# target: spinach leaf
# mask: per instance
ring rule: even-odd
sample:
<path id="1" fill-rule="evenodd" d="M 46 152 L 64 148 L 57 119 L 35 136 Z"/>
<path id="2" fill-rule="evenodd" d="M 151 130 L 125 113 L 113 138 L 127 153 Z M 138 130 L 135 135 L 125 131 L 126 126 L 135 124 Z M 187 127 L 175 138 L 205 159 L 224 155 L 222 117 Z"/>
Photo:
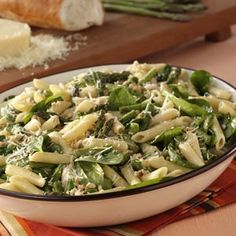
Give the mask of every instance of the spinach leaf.
<path id="1" fill-rule="evenodd" d="M 103 147 L 103 149 L 92 150 L 88 151 L 85 155 L 80 156 L 76 161 L 80 161 L 78 162 L 84 161 L 102 164 L 111 165 L 117 165 L 123 163 L 127 158 L 127 156 L 125 154 L 114 151 L 112 147 Z M 97 151 L 99 152 L 94 152 Z"/>
<path id="2" fill-rule="evenodd" d="M 85 184 L 89 182 L 89 180 L 87 176 L 82 168 L 80 164 L 80 162 L 76 162 L 75 165 L 76 173 L 79 179 L 80 183 Z"/>
<path id="3" fill-rule="evenodd" d="M 79 164 L 88 178 L 90 180 L 88 181 L 97 185 L 102 185 L 102 184 L 104 180 L 104 172 L 102 168 L 99 164 L 91 162 L 80 162 Z"/>
<path id="4" fill-rule="evenodd" d="M 204 95 L 207 91 L 208 93 L 211 77 L 212 79 L 212 75 L 208 72 L 203 70 L 199 70 L 194 72 L 193 72 L 190 78 L 191 83 L 192 83 L 195 88 L 200 95 Z"/>
<path id="5" fill-rule="evenodd" d="M 54 170 L 52 175 L 51 176 L 49 183 L 53 184 L 51 183 L 61 180 L 62 173 L 63 169 L 65 166 L 64 164 L 59 164 Z"/>
<path id="6" fill-rule="evenodd" d="M 65 192 L 72 190 L 75 186 L 74 183 L 73 179 L 68 179 L 68 180 L 65 185 Z"/>
<path id="7" fill-rule="evenodd" d="M 30 145 L 30 148 L 32 152 L 43 152 L 43 146 L 44 140 L 44 136 L 40 136 L 38 137 L 34 137 Z"/>
<path id="8" fill-rule="evenodd" d="M 126 134 L 124 134 L 123 133 L 122 138 L 127 144 L 130 150 L 131 150 L 135 153 L 137 153 L 139 150 L 140 149 L 138 145 L 131 139 L 130 135 Z"/>
<path id="9" fill-rule="evenodd" d="M 62 182 L 60 181 L 55 181 L 54 183 L 53 181 L 52 188 L 52 192 L 54 193 L 63 194 L 64 190 L 63 185 L 62 187 Z"/>
<path id="10" fill-rule="evenodd" d="M 51 138 L 47 135 L 44 135 L 43 138 L 44 138 L 43 143 L 43 147 L 42 145 L 43 151 L 50 152 L 55 152 L 62 153 L 63 151 L 63 149 L 60 145 L 53 142 L 52 142 Z"/>
<path id="11" fill-rule="evenodd" d="M 87 156 L 82 156 L 76 160 L 80 161 L 79 162 L 83 161 L 96 163 L 110 165 L 117 165 L 123 162 L 126 157 L 124 154 L 115 152 L 111 152 L 105 155 L 101 155 Z"/>
<path id="12" fill-rule="evenodd" d="M 49 108 L 52 103 L 63 99 L 61 97 L 60 95 L 53 95 L 51 96 L 50 96 L 44 99 L 38 103 L 33 106 L 30 111 L 30 112 L 27 113 L 24 118 L 24 124 L 26 124 L 30 121 L 32 117 L 35 113 L 45 111 Z"/>
<path id="13" fill-rule="evenodd" d="M 112 180 L 106 177 L 104 177 L 104 179 L 101 185 L 103 190 L 111 189 L 113 184 Z"/>
<path id="14" fill-rule="evenodd" d="M 50 96 L 44 99 L 38 103 L 34 105 L 31 109 L 31 112 L 45 111 L 51 104 L 52 103 L 63 99 L 61 97 L 60 95 L 53 95 L 51 96 Z"/>
<path id="15" fill-rule="evenodd" d="M 29 146 L 32 152 L 42 152 L 44 151 L 49 152 L 55 152 L 62 153 L 63 150 L 61 146 L 53 142 L 52 142 L 51 138 L 47 135 L 40 135 L 42 136 L 34 137 L 34 138 Z"/>
<path id="16" fill-rule="evenodd" d="M 108 109 L 113 110 L 119 110 L 120 107 L 125 106 L 134 105 L 136 102 L 136 100 L 134 96 L 130 94 L 129 90 L 126 88 L 122 86 L 119 86 L 117 87 L 111 91 L 108 101 Z"/>
<path id="17" fill-rule="evenodd" d="M 47 179 L 47 180 L 51 180 L 50 179 L 54 172 L 57 165 L 45 163 L 43 163 L 29 162 L 30 167 L 31 167 L 33 172 L 39 174 L 43 177 Z"/>
<path id="18" fill-rule="evenodd" d="M 7 156 L 9 154 L 13 153 L 13 152 L 16 148 L 16 146 L 11 144 L 8 144 L 8 145 L 0 147 L 0 155 Z"/>

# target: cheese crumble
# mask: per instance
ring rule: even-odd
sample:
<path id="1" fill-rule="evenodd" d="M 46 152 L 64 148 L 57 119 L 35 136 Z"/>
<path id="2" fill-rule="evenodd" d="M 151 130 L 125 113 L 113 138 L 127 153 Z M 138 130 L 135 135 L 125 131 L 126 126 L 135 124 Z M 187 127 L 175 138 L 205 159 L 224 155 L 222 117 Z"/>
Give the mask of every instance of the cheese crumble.
<path id="1" fill-rule="evenodd" d="M 34 67 L 39 66 L 44 66 L 45 70 L 49 68 L 48 63 L 55 60 L 60 59 L 64 60 L 68 56 L 70 51 L 78 50 L 80 46 L 86 44 L 86 37 L 78 33 L 64 37 L 58 37 L 47 34 L 41 34 L 31 37 L 31 43 L 29 47 L 23 52 L 19 55 L 15 56 L 0 56 L 0 71 L 10 68 L 16 68 L 20 70 L 30 66 Z"/>

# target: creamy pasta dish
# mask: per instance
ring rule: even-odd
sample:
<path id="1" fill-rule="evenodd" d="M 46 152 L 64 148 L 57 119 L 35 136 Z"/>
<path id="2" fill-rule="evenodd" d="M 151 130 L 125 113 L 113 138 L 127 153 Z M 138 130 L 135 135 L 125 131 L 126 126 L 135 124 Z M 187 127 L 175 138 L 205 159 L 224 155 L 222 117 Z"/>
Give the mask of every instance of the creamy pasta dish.
<path id="1" fill-rule="evenodd" d="M 7 190 L 31 194 L 48 195 L 80 195 L 102 193 L 137 188 L 168 180 L 179 176 L 201 167 L 213 161 L 223 154 L 227 142 L 235 136 L 236 130 L 236 105 L 232 100 L 232 93 L 217 87 L 212 82 L 212 74 L 203 70 L 196 71 L 190 74 L 183 69 L 166 64 L 141 64 L 135 62 L 123 71 L 89 71 L 76 76 L 66 83 L 50 84 L 40 79 L 34 79 L 31 87 L 26 87 L 22 93 L 7 97 L 1 105 L 0 112 L 0 188 Z"/>

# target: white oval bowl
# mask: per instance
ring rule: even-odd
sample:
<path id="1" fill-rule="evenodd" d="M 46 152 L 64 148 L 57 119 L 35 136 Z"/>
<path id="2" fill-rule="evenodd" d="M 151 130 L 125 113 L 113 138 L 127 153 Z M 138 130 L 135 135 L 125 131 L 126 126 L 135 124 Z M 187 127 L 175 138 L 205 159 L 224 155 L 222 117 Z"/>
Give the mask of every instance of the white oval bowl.
<path id="1" fill-rule="evenodd" d="M 191 172 L 168 181 L 150 186 L 125 191 L 94 195 L 78 196 L 41 196 L 16 193 L 5 190 L 0 190 L 0 209 L 24 218 L 39 222 L 61 226 L 80 227 L 92 227 L 119 224 L 133 221 L 148 217 L 165 211 L 174 207 L 190 199 L 202 191 L 214 181 L 227 167 L 234 158 L 236 150 L 235 143 L 226 153 L 215 161 L 205 166 Z M 117 70 L 123 70 L 129 65 L 109 65 L 75 70 L 54 75 L 43 78 L 46 82 L 53 83 L 66 82 L 74 76 L 89 69 L 96 70 L 107 68 Z M 31 83 L 26 83 L 3 92 L 0 96 L 1 101 L 7 96 L 14 94 L 19 94 L 25 87 L 33 85 Z M 214 84 L 219 87 L 223 88 L 233 93 L 233 100 L 236 101 L 236 92 L 233 86 L 217 78 L 214 78 Z M 188 73 L 192 74 L 192 70 L 187 69 Z"/>

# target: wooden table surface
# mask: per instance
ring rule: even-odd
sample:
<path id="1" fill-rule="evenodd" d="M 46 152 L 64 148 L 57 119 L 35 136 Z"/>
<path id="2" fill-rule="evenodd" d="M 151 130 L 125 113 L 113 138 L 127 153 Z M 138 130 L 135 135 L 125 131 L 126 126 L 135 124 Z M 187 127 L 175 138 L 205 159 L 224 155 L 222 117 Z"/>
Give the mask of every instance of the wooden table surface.
<path id="1" fill-rule="evenodd" d="M 197 69 L 205 69 L 209 71 L 213 74 L 227 81 L 236 86 L 236 76 L 235 72 L 236 60 L 236 24 L 233 28 L 233 36 L 229 39 L 223 42 L 215 43 L 204 42 L 201 38 L 175 50 L 171 50 L 143 58 L 142 61 L 149 62 L 165 62 Z M 236 219 L 235 215 L 236 211 L 236 202 L 235 204 L 221 208 L 212 212 L 197 216 L 192 217 L 169 225 L 153 233 L 153 235 L 160 236 L 203 236 L 236 236 Z"/>
<path id="2" fill-rule="evenodd" d="M 209 8 L 204 12 L 193 14 L 193 20 L 187 23 L 164 20 L 160 20 L 155 18 L 113 13 L 106 14 L 105 22 L 102 27 L 93 27 L 81 33 L 88 36 L 87 45 L 80 48 L 80 51 L 72 51 L 66 60 L 58 60 L 49 64 L 49 68 L 45 70 L 44 66 L 33 68 L 28 68 L 21 71 L 13 69 L 0 72 L 0 91 L 36 77 L 39 77 L 71 69 L 101 64 L 121 63 L 128 62 L 140 57 L 161 51 L 174 46 L 185 43 L 199 36 L 205 36 L 209 40 L 223 40 L 230 36 L 230 26 L 236 23 L 236 0 L 203 0 Z M 44 33 L 58 35 L 68 35 L 68 32 L 57 31 L 41 29 L 33 29 L 34 34 Z"/>

